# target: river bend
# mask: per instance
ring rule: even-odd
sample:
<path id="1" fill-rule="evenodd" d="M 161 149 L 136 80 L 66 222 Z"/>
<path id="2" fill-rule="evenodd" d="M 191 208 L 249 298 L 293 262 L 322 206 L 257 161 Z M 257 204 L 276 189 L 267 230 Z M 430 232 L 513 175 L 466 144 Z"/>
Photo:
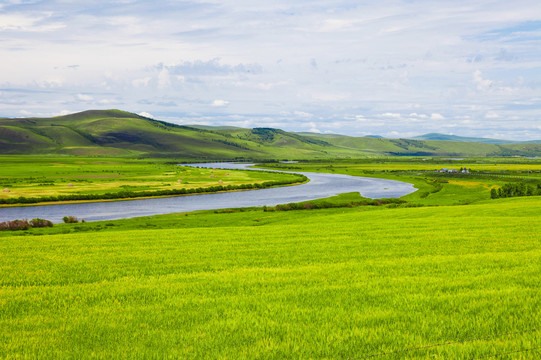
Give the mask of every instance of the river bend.
<path id="1" fill-rule="evenodd" d="M 241 191 L 194 195 L 127 200 L 81 203 L 12 207 L 0 208 L 0 221 L 28 218 L 42 218 L 50 220 L 55 223 L 61 223 L 64 216 L 73 216 L 90 221 L 109 220 L 192 211 L 261 206 L 273 206 L 279 204 L 291 203 L 311 200 L 333 196 L 341 193 L 360 192 L 362 196 L 374 199 L 400 197 L 416 191 L 412 184 L 391 180 L 335 174 L 303 172 L 295 172 L 305 175 L 311 181 L 300 185 Z M 188 165 L 211 168 L 248 169 L 251 164 L 216 163 L 205 163 Z"/>

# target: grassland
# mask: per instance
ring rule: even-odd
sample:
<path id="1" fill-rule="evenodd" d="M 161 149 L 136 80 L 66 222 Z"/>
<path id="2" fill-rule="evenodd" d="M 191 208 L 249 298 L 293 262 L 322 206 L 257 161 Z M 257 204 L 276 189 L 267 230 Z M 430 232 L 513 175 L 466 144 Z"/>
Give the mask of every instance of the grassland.
<path id="1" fill-rule="evenodd" d="M 169 123 L 118 110 L 89 110 L 79 113 L 49 118 L 30 118 L 0 119 L 0 154 L 61 154 L 83 156 L 162 157 L 178 157 L 203 160 L 266 159 L 328 159 L 391 155 L 456 156 L 541 156 L 541 143 L 505 144 L 501 145 L 471 142 L 398 139 L 381 139 L 310 133 L 296 133 L 270 128 L 259 128 L 249 129 L 229 127 L 187 126 Z"/>
<path id="2" fill-rule="evenodd" d="M 412 183 L 419 190 L 402 198 L 411 204 L 436 206 L 441 205 L 459 205 L 470 204 L 489 199 L 491 189 L 500 187 L 509 182 L 523 182 L 535 184 L 541 183 L 541 161 L 537 159 L 511 158 L 489 158 L 467 159 L 456 161 L 437 158 L 428 159 L 410 158 L 395 158 L 389 158 L 335 161 L 331 163 L 322 161 L 302 162 L 291 164 L 267 163 L 260 166 L 266 168 L 291 171 L 306 171 L 321 172 L 390 179 Z M 443 168 L 450 169 L 469 169 L 467 174 L 441 173 L 437 172 Z"/>
<path id="3" fill-rule="evenodd" d="M 541 298 L 539 287 L 541 253 L 540 232 L 541 197 L 493 200 L 479 205 L 394 209 L 372 207 L 283 212 L 250 211 L 218 214 L 209 212 L 55 227 L 78 233 L 32 236 L 11 236 L 4 233 L 0 239 L 0 358 L 159 358 L 214 359 L 357 358 L 403 350 L 380 358 L 434 358 L 447 359 L 480 358 L 512 352 L 519 359 L 538 359 L 540 342 Z"/>
<path id="4" fill-rule="evenodd" d="M 132 197 L 144 196 L 165 191 L 185 189 L 189 191 L 203 192 L 207 189 L 219 186 L 235 188 L 249 184 L 260 185 L 271 181 L 288 183 L 299 181 L 294 175 L 248 171 L 194 168 L 177 166 L 174 161 L 157 159 L 143 160 L 120 158 L 104 158 L 21 156 L 0 156 L 2 167 L 0 178 L 0 200 L 6 199 L 33 198 L 45 201 L 49 198 L 62 196 L 68 199 L 80 195 L 94 195 L 98 198 L 107 194 L 114 194 L 109 198 L 114 199 L 116 194 L 132 193 Z"/>
<path id="5" fill-rule="evenodd" d="M 490 200 L 490 189 L 511 181 L 539 182 L 540 160 L 514 159 L 468 159 L 460 161 L 394 158 L 270 165 L 286 170 L 306 170 L 390 178 L 414 183 L 419 191 L 404 197 L 405 203 L 295 211 L 265 211 L 261 208 L 195 212 L 111 221 L 56 225 L 50 228 L 0 232 L 0 358 L 62 358 L 305 359 L 470 359 L 501 358 L 538 359 L 541 354 L 541 236 L 541 196 Z M 62 187 L 65 182 L 83 179 L 98 183 L 109 181 L 140 186 L 157 179 L 157 184 L 174 184 L 174 180 L 192 170 L 193 177 L 181 183 L 216 181 L 218 170 L 178 168 L 159 160 L 76 158 L 36 158 L 30 168 L 26 157 L 5 157 L 3 176 L 40 186 Z M 362 198 L 356 192 L 314 202 L 345 206 Z M 470 174 L 441 174 L 433 171 L 442 168 L 470 168 Z M 243 181 L 258 181 L 256 173 L 229 173 Z"/>

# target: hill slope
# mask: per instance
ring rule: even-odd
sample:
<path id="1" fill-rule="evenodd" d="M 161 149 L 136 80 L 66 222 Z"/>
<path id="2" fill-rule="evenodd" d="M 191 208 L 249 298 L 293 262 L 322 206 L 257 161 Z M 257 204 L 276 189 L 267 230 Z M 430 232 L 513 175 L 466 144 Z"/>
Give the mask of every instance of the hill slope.
<path id="1" fill-rule="evenodd" d="M 516 144 L 537 143 L 541 143 L 541 140 L 525 141 L 516 141 L 497 139 L 486 138 L 472 137 L 465 137 L 461 136 L 451 135 L 436 133 L 430 133 L 419 136 L 413 137 L 410 139 L 419 140 L 433 140 L 444 141 L 467 142 L 472 142 L 488 144 L 495 144 L 499 145 L 508 144 Z"/>
<path id="2" fill-rule="evenodd" d="M 305 159 L 401 155 L 442 156 L 511 156 L 516 155 L 541 156 L 541 143 L 502 144 L 467 143 L 458 141 L 429 141 L 410 139 L 390 139 L 307 133 L 294 133 L 272 128 L 247 129 L 234 127 L 182 126 L 152 119 L 119 110 L 90 110 L 69 115 L 49 118 L 32 118 L 0 119 L 0 154 L 49 154 L 136 156 L 162 156 L 201 159 Z"/>

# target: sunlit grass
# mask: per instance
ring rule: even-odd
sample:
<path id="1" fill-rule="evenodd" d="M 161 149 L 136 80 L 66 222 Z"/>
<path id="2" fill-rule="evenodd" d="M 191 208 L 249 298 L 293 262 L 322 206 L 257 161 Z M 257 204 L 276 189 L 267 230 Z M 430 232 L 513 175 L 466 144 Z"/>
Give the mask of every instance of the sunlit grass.
<path id="1" fill-rule="evenodd" d="M 541 276 L 540 198 L 499 199 L 483 205 L 397 209 L 373 208 L 336 209 L 266 213 L 258 211 L 223 214 L 206 213 L 157 217 L 155 230 L 137 230 L 137 218 L 129 221 L 134 230 L 113 231 L 119 222 L 110 222 L 98 232 L 0 238 L 0 357 L 142 358 L 235 359 L 274 358 L 354 358 L 450 342 L 454 343 L 387 356 L 383 358 L 430 358 L 453 359 L 480 357 L 541 346 L 539 332 L 506 333 L 533 329 L 541 327 L 539 280 Z M 521 351 L 518 358 L 535 359 L 538 353 Z M 139 219 L 141 228 L 154 218 Z M 175 221 L 179 228 L 169 228 Z"/>
<path id="2" fill-rule="evenodd" d="M 96 194 L 115 193 L 123 191 L 158 191 L 163 190 L 209 188 L 215 186 L 236 186 L 246 184 L 260 184 L 270 180 L 287 180 L 295 181 L 295 177 L 290 175 L 249 171 L 181 167 L 168 160 L 151 160 L 83 158 L 66 157 L 48 158 L 36 156 L 1 156 L 2 170 L 0 174 L 0 199 L 6 199 L 22 197 L 38 198 L 43 197 L 76 194 Z"/>
<path id="3" fill-rule="evenodd" d="M 458 162 L 447 162 L 443 159 L 395 158 L 382 159 L 346 160 L 335 162 L 301 162 L 293 164 L 264 164 L 269 168 L 294 171 L 305 171 L 320 172 L 358 176 L 382 178 L 401 181 L 413 184 L 417 191 L 401 198 L 414 204 L 425 205 L 458 205 L 474 203 L 490 199 L 490 189 L 498 188 L 510 181 L 529 181 L 535 184 L 541 183 L 541 164 L 539 160 L 521 159 L 498 159 L 494 158 L 462 160 Z M 441 173 L 437 171 L 444 168 L 460 170 L 466 167 L 470 172 L 465 174 L 459 173 Z"/>

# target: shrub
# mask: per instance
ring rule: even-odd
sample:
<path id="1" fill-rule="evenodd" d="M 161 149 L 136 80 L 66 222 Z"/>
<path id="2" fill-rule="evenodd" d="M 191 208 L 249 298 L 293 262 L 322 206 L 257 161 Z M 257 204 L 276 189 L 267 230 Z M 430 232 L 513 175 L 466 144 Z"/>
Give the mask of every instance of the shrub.
<path id="1" fill-rule="evenodd" d="M 53 223 L 51 221 L 44 219 L 36 218 L 29 221 L 32 227 L 36 228 L 49 227 L 53 227 Z"/>
<path id="2" fill-rule="evenodd" d="M 31 226 L 31 225 L 27 219 L 19 220 L 8 221 L 0 223 L 0 230 L 28 230 Z"/>
<path id="3" fill-rule="evenodd" d="M 67 216 L 63 217 L 64 224 L 65 223 L 78 223 L 79 221 L 79 219 L 77 217 L 73 216 Z"/>

